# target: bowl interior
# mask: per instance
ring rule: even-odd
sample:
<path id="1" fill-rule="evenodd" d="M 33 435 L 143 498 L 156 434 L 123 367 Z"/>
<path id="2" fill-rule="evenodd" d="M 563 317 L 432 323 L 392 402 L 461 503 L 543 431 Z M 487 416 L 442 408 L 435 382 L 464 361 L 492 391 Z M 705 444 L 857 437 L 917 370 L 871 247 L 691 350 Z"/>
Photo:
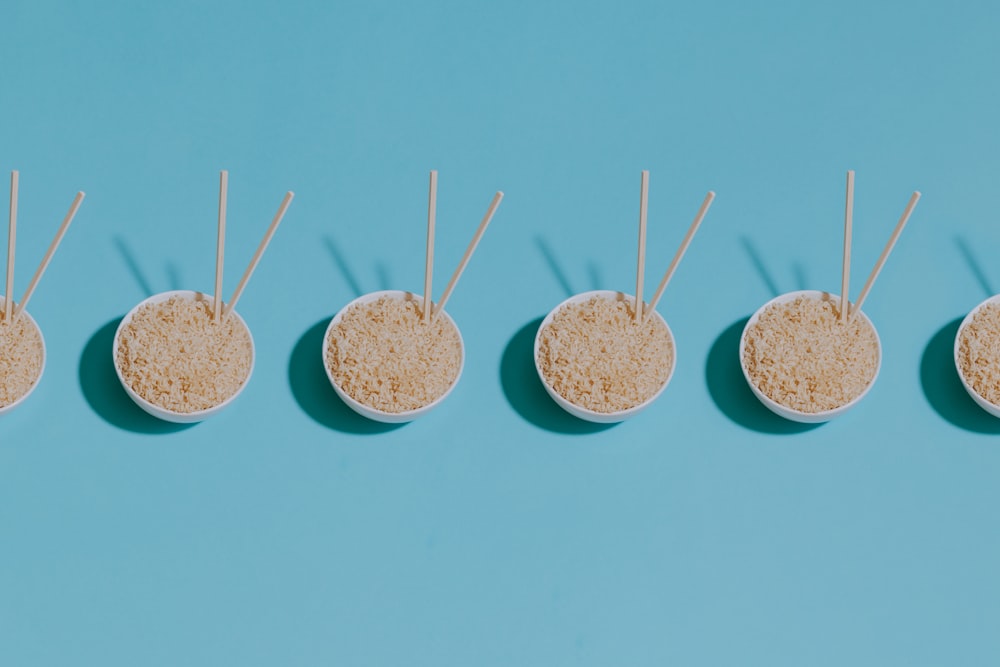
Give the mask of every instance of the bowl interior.
<path id="1" fill-rule="evenodd" d="M 623 410 L 608 412 L 599 412 L 574 403 L 564 397 L 549 384 L 539 363 L 539 355 L 542 333 L 552 322 L 556 314 L 564 307 L 571 304 L 584 303 L 596 296 L 613 301 L 624 301 L 634 304 L 635 296 L 612 290 L 594 290 L 574 295 L 563 301 L 550 311 L 543 320 L 536 333 L 533 350 L 533 361 L 540 380 L 546 391 L 558 405 L 571 414 L 585 420 L 598 423 L 611 423 L 623 421 L 637 414 L 649 406 L 663 393 L 670 381 L 676 368 L 676 340 L 669 326 L 659 312 L 654 310 L 651 314 L 659 320 L 665 328 L 671 344 L 670 369 L 666 379 L 654 394 L 640 403 Z"/>
<path id="2" fill-rule="evenodd" d="M 327 362 L 331 332 L 342 320 L 345 314 L 354 306 L 372 303 L 383 297 L 402 300 L 422 302 L 424 297 L 417 294 L 400 290 L 382 290 L 360 296 L 342 307 L 331 320 L 324 334 L 321 352 L 323 367 L 329 381 L 337 394 L 352 410 L 370 419 L 386 423 L 401 423 L 410 421 L 425 414 L 443 402 L 459 383 L 465 365 L 465 347 L 461 332 L 447 311 L 441 311 L 439 316 L 452 326 L 456 332 L 459 344 L 459 367 L 456 376 L 444 393 L 429 403 L 414 409 L 397 412 L 391 412 L 379 409 L 361 402 L 354 398 L 339 384 Z"/>
<path id="3" fill-rule="evenodd" d="M 963 371 L 960 355 L 960 348 L 961 340 L 967 328 L 972 322 L 976 315 L 989 306 L 1000 306 L 1000 294 L 987 298 L 971 310 L 962 321 L 956 334 L 954 346 L 954 362 L 958 376 L 964 388 L 973 400 L 986 411 L 996 417 L 1000 417 L 1000 406 L 990 401 L 985 397 L 978 393 L 966 377 Z"/>
<path id="4" fill-rule="evenodd" d="M 189 412 L 181 412 L 169 409 L 151 402 L 136 392 L 125 378 L 118 362 L 118 355 L 123 331 L 143 306 L 165 302 L 175 296 L 191 300 L 212 302 L 212 296 L 199 292 L 188 290 L 173 290 L 154 295 L 140 302 L 123 317 L 115 333 L 112 352 L 115 371 L 122 386 L 131 399 L 141 408 L 148 413 L 163 420 L 178 423 L 191 423 L 200 421 L 219 412 L 233 402 L 248 385 L 254 369 L 255 361 L 255 344 L 251 333 L 242 317 L 234 310 L 227 315 L 232 318 L 246 331 L 250 347 L 250 361 L 246 377 L 233 394 L 221 402 L 208 408 Z"/>
<path id="5" fill-rule="evenodd" d="M 6 405 L 0 407 L 0 414 L 8 412 L 14 409 L 23 403 L 37 388 L 44 373 L 47 356 L 47 352 L 44 337 L 37 323 L 26 310 L 19 314 L 18 319 L 23 318 L 30 328 L 34 330 L 37 335 L 40 344 L 41 360 L 37 373 L 28 389 L 17 398 Z M 4 307 L 4 298 L 0 295 L 0 307 Z"/>
<path id="6" fill-rule="evenodd" d="M 862 400 L 874 385 L 880 372 L 882 361 L 882 345 L 876 329 L 865 313 L 861 310 L 857 315 L 872 329 L 877 347 L 877 359 L 876 366 L 872 379 L 858 395 L 846 403 L 831 409 L 814 412 L 807 412 L 786 406 L 776 401 L 764 393 L 754 382 L 745 361 L 746 344 L 749 331 L 759 320 L 762 314 L 771 306 L 791 302 L 800 297 L 816 299 L 831 299 L 839 302 L 840 296 L 818 290 L 800 290 L 781 295 L 770 300 L 761 306 L 748 320 L 741 335 L 738 353 L 741 370 L 748 385 L 756 397 L 771 411 L 787 419 L 804 423 L 817 423 L 827 421 L 845 412 Z"/>

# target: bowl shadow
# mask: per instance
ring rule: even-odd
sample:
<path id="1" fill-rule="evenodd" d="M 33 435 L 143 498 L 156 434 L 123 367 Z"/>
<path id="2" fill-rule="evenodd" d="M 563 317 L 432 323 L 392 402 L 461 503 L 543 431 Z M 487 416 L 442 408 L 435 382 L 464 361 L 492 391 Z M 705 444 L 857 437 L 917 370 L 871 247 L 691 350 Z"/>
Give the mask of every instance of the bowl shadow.
<path id="1" fill-rule="evenodd" d="M 331 385 L 322 364 L 321 354 L 323 338 L 332 316 L 313 324 L 296 342 L 289 361 L 288 378 L 292 393 L 300 408 L 311 418 L 324 427 L 344 433 L 370 435 L 389 432 L 404 427 L 406 423 L 387 424 L 368 419 L 355 412 L 341 400 Z"/>
<path id="2" fill-rule="evenodd" d="M 955 338 L 964 316 L 960 316 L 947 324 L 935 333 L 928 342 L 921 359 L 920 370 L 920 381 L 925 396 L 930 405 L 940 416 L 953 425 L 971 432 L 986 434 L 1000 434 L 1000 420 L 983 410 L 968 394 L 962 383 L 955 366 L 954 355 Z"/>
<path id="3" fill-rule="evenodd" d="M 595 433 L 607 430 L 617 425 L 616 423 L 604 424 L 589 422 L 570 415 L 551 399 L 541 382 L 534 363 L 534 341 L 536 333 L 544 317 L 539 317 L 523 326 L 510 340 L 503 353 L 500 366 L 500 380 L 504 394 L 512 408 L 525 420 L 535 426 L 551 432 L 574 435 Z"/>
<path id="4" fill-rule="evenodd" d="M 706 381 L 711 398 L 721 412 L 733 422 L 747 429 L 762 433 L 778 435 L 789 435 L 809 431 L 819 427 L 822 423 L 810 424 L 795 422 L 776 415 L 763 405 L 751 391 L 743 374 L 739 358 L 739 348 L 742 332 L 748 320 L 748 316 L 738 320 L 725 329 L 712 344 L 706 362 Z"/>
<path id="5" fill-rule="evenodd" d="M 114 337 L 122 316 L 113 319 L 102 326 L 93 334 L 86 344 L 81 355 L 78 370 L 78 378 L 82 392 L 91 409 L 106 422 L 120 429 L 135 433 L 158 435 L 173 433 L 189 429 L 198 423 L 179 424 L 160 420 L 145 412 L 134 403 L 122 387 L 114 367 L 113 352 Z"/>

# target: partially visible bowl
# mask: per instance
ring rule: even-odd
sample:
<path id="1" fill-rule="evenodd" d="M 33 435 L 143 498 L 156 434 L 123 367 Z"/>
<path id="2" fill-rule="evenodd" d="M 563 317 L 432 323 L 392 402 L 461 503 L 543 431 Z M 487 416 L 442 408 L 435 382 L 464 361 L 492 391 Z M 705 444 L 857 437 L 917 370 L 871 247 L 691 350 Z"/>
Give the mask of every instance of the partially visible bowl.
<path id="1" fill-rule="evenodd" d="M 384 423 L 406 423 L 426 414 L 442 403 L 456 387 L 461 377 L 465 361 L 465 351 L 464 342 L 458 327 L 445 310 L 437 316 L 452 326 L 457 336 L 460 356 L 458 371 L 448 388 L 435 399 L 426 404 L 416 408 L 395 412 L 379 409 L 361 402 L 350 395 L 338 382 L 328 362 L 331 332 L 343 320 L 344 316 L 352 307 L 376 302 L 382 297 L 422 303 L 424 297 L 409 292 L 398 290 L 383 290 L 363 295 L 353 300 L 342 308 L 331 320 L 324 334 L 322 349 L 322 364 L 328 378 L 337 395 L 355 412 L 369 419 Z"/>
<path id="2" fill-rule="evenodd" d="M 759 308 L 747 322 L 740 337 L 739 354 L 740 366 L 747 383 L 754 395 L 769 409 L 776 414 L 786 419 L 802 423 L 820 423 L 828 421 L 843 414 L 859 403 L 875 384 L 881 368 L 882 358 L 882 346 L 876 329 L 864 312 L 860 312 L 856 315 L 871 328 L 877 347 L 877 361 L 874 373 L 871 379 L 861 392 L 848 402 L 834 408 L 813 412 L 808 412 L 789 407 L 778 402 L 763 392 L 752 379 L 745 360 L 745 352 L 748 332 L 759 320 L 762 314 L 771 306 L 792 302 L 801 297 L 820 300 L 825 299 L 832 300 L 839 304 L 839 296 L 816 290 L 801 290 L 784 294 L 772 299 Z"/>
<path id="3" fill-rule="evenodd" d="M 963 386 L 973 400 L 983 409 L 995 417 L 1000 418 L 1000 405 L 991 402 L 976 391 L 964 374 L 960 356 L 961 341 L 964 333 L 973 320 L 985 307 L 994 305 L 1000 307 L 1000 294 L 987 298 L 970 311 L 961 323 L 956 334 L 954 349 L 954 357 L 956 369 Z"/>
<path id="4" fill-rule="evenodd" d="M 136 392 L 126 379 L 118 363 L 119 351 L 123 330 L 132 321 L 136 314 L 143 306 L 161 303 L 175 297 L 198 301 L 205 301 L 211 304 L 213 300 L 212 296 L 189 290 L 174 290 L 151 296 L 138 304 L 123 317 L 116 331 L 113 343 L 112 358 L 118 378 L 124 390 L 133 401 L 147 413 L 162 420 L 175 423 L 192 423 L 204 420 L 218 413 L 230 405 L 242 392 L 248 384 L 253 371 L 255 360 L 255 347 L 252 335 L 245 322 L 236 311 L 231 311 L 226 317 L 234 318 L 236 323 L 245 330 L 249 342 L 250 352 L 249 368 L 241 384 L 228 398 L 210 407 L 189 412 L 182 412 L 165 408 L 150 401 Z"/>
<path id="5" fill-rule="evenodd" d="M 19 314 L 18 319 L 23 318 L 26 324 L 37 333 L 41 349 L 41 362 L 38 368 L 37 374 L 29 388 L 16 399 L 6 405 L 0 406 L 0 414 L 8 412 L 14 409 L 24 402 L 28 397 L 37 387 L 44 372 L 45 364 L 47 355 L 44 338 L 37 324 L 27 311 L 23 311 Z M 4 305 L 4 298 L 0 295 L 0 306 Z"/>
<path id="6" fill-rule="evenodd" d="M 573 416 L 593 423 L 617 423 L 635 416 L 647 408 L 663 393 L 670 381 L 676 367 L 676 343 L 672 332 L 663 317 L 655 310 L 645 315 L 655 317 L 665 328 L 670 341 L 669 370 L 665 379 L 656 391 L 645 400 L 626 409 L 610 412 L 600 412 L 574 403 L 566 398 L 550 385 L 539 362 L 539 355 L 542 333 L 552 322 L 556 314 L 564 307 L 571 304 L 585 303 L 596 296 L 612 301 L 626 301 L 634 304 L 634 296 L 611 290 L 595 290 L 574 295 L 559 304 L 549 312 L 540 325 L 535 338 L 533 351 L 535 367 L 542 385 L 551 398 L 562 408 Z"/>

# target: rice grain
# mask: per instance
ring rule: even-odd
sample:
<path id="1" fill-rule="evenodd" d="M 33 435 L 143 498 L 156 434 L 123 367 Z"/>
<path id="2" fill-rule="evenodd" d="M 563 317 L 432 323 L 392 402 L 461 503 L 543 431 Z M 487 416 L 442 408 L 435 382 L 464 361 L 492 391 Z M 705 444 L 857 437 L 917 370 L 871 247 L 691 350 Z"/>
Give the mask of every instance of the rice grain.
<path id="1" fill-rule="evenodd" d="M 1000 304 L 988 303 L 979 309 L 959 334 L 959 364 L 962 374 L 967 382 L 979 395 L 992 404 L 1000 406 Z"/>
<path id="2" fill-rule="evenodd" d="M 806 413 L 817 413 L 845 405 L 862 394 L 875 378 L 879 362 L 879 348 L 874 328 L 861 316 L 845 324 L 839 321 L 839 306 L 829 294 L 820 298 L 800 296 L 789 302 L 771 304 L 761 313 L 757 322 L 747 329 L 743 361 L 751 380 L 762 393 L 783 406 Z"/>
<path id="3" fill-rule="evenodd" d="M 559 308 L 539 335 L 538 364 L 546 383 L 566 400 L 580 407 L 599 413 L 615 413 L 635 407 L 649 400 L 663 387 L 670 377 L 674 358 L 674 344 L 669 330 L 658 316 L 648 315 L 641 324 L 635 324 L 633 307 L 622 295 L 616 299 L 596 295 L 584 301 L 568 303 Z"/>
<path id="4" fill-rule="evenodd" d="M 326 363 L 334 380 L 341 389 L 360 404 L 388 413 L 399 413 L 424 407 L 438 399 L 456 382 L 460 372 L 462 351 L 458 330 L 448 318 L 442 316 L 429 323 L 423 323 L 421 307 L 414 299 L 382 296 L 372 302 L 354 304 L 345 311 L 338 323 L 331 328 L 327 341 Z"/>
<path id="5" fill-rule="evenodd" d="M 238 317 L 231 316 L 213 322 L 211 301 L 201 295 L 195 299 L 175 295 L 164 301 L 144 304 L 122 328 L 116 358 L 116 363 L 124 380 L 139 396 L 156 406 L 178 413 L 190 413 L 214 407 L 231 398 L 248 379 L 252 362 L 252 344 L 248 330 Z"/>
<path id="6" fill-rule="evenodd" d="M 7 407 L 27 394 L 40 378 L 43 361 L 43 345 L 39 329 L 25 316 L 16 317 L 9 324 L 4 318 L 4 314 L 0 308 L 0 408 Z M 4 301 L 0 297 L 0 305 Z"/>

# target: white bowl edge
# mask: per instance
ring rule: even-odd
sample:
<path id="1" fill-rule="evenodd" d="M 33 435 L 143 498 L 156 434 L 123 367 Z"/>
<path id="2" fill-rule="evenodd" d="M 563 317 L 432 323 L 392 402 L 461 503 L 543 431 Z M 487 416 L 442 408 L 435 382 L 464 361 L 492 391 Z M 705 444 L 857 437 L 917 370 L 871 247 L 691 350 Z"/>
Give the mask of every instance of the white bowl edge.
<path id="1" fill-rule="evenodd" d="M 38 375 L 32 384 L 26 392 L 16 400 L 7 405 L 0 408 L 0 415 L 12 410 L 20 405 L 33 393 L 40 383 L 44 374 L 47 357 L 47 351 L 44 337 L 40 328 L 37 323 L 26 310 L 22 310 L 18 317 L 25 317 L 38 333 L 42 349 L 42 359 Z M 4 297 L 0 295 L 0 305 L 4 305 Z"/>
<path id="2" fill-rule="evenodd" d="M 442 403 L 452 392 L 459 383 L 464 369 L 465 359 L 465 349 L 464 340 L 458 327 L 447 311 L 441 311 L 439 316 L 445 318 L 454 327 L 458 337 L 460 349 L 459 370 L 453 382 L 443 394 L 429 404 L 411 410 L 395 413 L 379 410 L 363 404 L 352 397 L 337 384 L 327 363 L 328 342 L 331 331 L 341 320 L 344 314 L 353 306 L 373 302 L 384 296 L 401 299 L 423 301 L 422 295 L 400 290 L 380 290 L 357 297 L 345 305 L 333 316 L 324 333 L 321 349 L 323 368 L 332 387 L 345 404 L 358 414 L 374 421 L 385 423 L 406 423 L 424 415 Z"/>
<path id="3" fill-rule="evenodd" d="M 576 417 L 594 423 L 617 423 L 635 416 L 653 404 L 669 384 L 676 369 L 677 357 L 677 348 L 676 339 L 664 318 L 656 311 L 651 311 L 665 326 L 672 344 L 672 351 L 670 372 L 663 384 L 650 398 L 637 405 L 622 411 L 603 413 L 588 409 L 570 402 L 547 383 L 538 362 L 541 332 L 550 324 L 556 312 L 568 304 L 584 302 L 595 296 L 599 296 L 610 299 L 628 301 L 634 303 L 635 296 L 613 290 L 592 290 L 571 296 L 550 310 L 539 326 L 535 336 L 533 351 L 533 362 L 541 384 L 552 399 L 564 410 Z"/>
<path id="4" fill-rule="evenodd" d="M 842 414 L 859 403 L 867 394 L 875 384 L 880 373 L 883 357 L 881 340 L 874 325 L 862 310 L 858 314 L 873 330 L 878 348 L 878 361 L 874 375 L 871 381 L 859 395 L 844 405 L 824 411 L 809 413 L 793 409 L 780 404 L 763 393 L 752 381 L 744 361 L 744 357 L 747 333 L 750 327 L 758 321 L 761 314 L 771 305 L 789 302 L 801 296 L 816 298 L 826 297 L 839 301 L 839 295 L 819 290 L 798 290 L 777 296 L 764 304 L 749 318 L 741 334 L 738 352 L 740 367 L 747 383 L 754 395 L 770 410 L 783 418 L 801 423 L 820 423 L 828 421 Z"/>
<path id="5" fill-rule="evenodd" d="M 990 304 L 1000 304 L 1000 293 L 981 302 L 972 309 L 963 319 L 956 333 L 953 352 L 956 371 L 963 386 L 971 398 L 982 408 L 994 417 L 1000 418 L 1000 406 L 990 402 L 978 393 L 967 381 L 962 371 L 959 358 L 960 340 L 963 331 L 981 309 Z"/>
<path id="6" fill-rule="evenodd" d="M 193 423 L 201 421 L 219 412 L 231 404 L 244 390 L 249 383 L 253 373 L 256 358 L 255 345 L 252 334 L 245 321 L 235 310 L 229 312 L 229 316 L 235 317 L 246 329 L 250 343 L 251 352 L 250 367 L 245 380 L 234 394 L 218 405 L 194 412 L 184 413 L 168 410 L 149 402 L 133 390 L 125 380 L 117 363 L 118 352 L 121 333 L 124 327 L 144 305 L 163 302 L 175 296 L 211 301 L 213 296 L 191 290 L 172 290 L 150 296 L 133 307 L 122 319 L 115 333 L 112 350 L 112 362 L 121 385 L 130 398 L 142 409 L 149 414 L 162 420 L 174 423 Z"/>

